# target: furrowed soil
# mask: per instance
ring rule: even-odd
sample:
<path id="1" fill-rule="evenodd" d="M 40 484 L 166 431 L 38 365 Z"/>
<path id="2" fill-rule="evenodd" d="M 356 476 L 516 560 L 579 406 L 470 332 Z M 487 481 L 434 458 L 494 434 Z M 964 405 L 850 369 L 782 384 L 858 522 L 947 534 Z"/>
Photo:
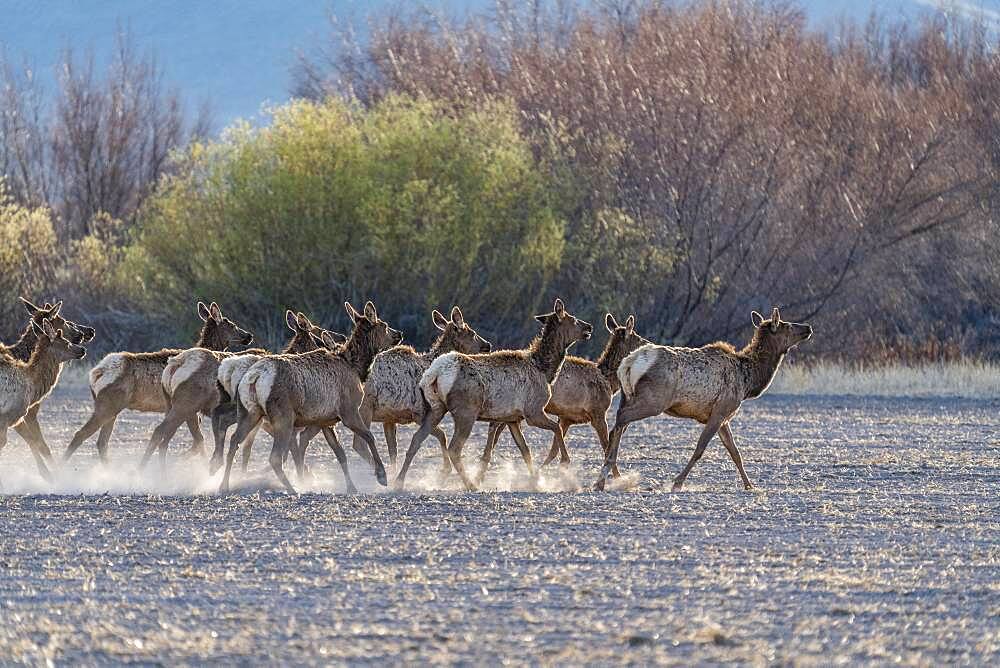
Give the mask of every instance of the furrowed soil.
<path id="1" fill-rule="evenodd" d="M 335 459 L 319 438 L 306 455 L 313 475 L 295 496 L 277 490 L 266 462 L 271 438 L 259 435 L 248 475 L 236 468 L 233 494 L 220 495 L 203 459 L 180 457 L 192 439 L 183 427 L 174 438 L 166 466 L 137 471 L 138 459 L 158 416 L 123 413 L 111 438 L 112 464 L 100 466 L 92 439 L 47 483 L 38 476 L 26 446 L 12 431 L 0 465 L 0 664 L 223 663 L 335 664 L 396 663 L 668 664 L 719 663 L 829 665 L 834 663 L 989 664 L 1000 662 L 1000 402 L 978 400 L 769 396 L 747 404 L 732 424 L 756 491 L 745 492 L 721 443 L 715 439 L 679 494 L 669 486 L 692 452 L 699 425 L 666 417 L 634 424 L 622 442 L 622 480 L 607 494 L 589 491 L 600 465 L 600 447 L 589 426 L 574 427 L 567 440 L 573 464 L 547 467 L 530 481 L 511 438 L 503 436 L 481 493 L 461 492 L 454 477 L 439 481 L 440 451 L 432 438 L 425 443 L 404 493 L 379 488 L 365 462 L 350 452 L 350 467 L 362 494 L 347 495 Z M 90 410 L 87 390 L 59 387 L 42 410 L 42 428 L 58 458 Z M 466 446 L 466 465 L 474 468 L 486 435 L 481 425 Z M 524 428 L 537 461 L 548 451 L 546 434 Z M 400 428 L 400 446 L 404 451 L 413 428 Z M 381 428 L 372 429 L 384 454 Z"/>

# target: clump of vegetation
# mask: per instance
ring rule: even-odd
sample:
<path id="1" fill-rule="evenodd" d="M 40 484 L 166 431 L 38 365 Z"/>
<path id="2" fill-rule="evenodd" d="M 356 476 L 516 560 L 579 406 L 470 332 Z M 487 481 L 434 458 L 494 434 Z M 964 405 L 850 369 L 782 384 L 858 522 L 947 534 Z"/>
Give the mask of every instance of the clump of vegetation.
<path id="1" fill-rule="evenodd" d="M 194 144 L 149 202 L 126 255 L 125 272 L 140 283 L 143 297 L 169 312 L 182 312 L 193 295 L 211 295 L 251 322 L 277 322 L 276 309 L 295 304 L 327 322 L 340 314 L 344 300 L 376 296 L 388 320 L 420 331 L 427 311 L 444 303 L 456 303 L 483 316 L 484 326 L 495 331 L 538 303 L 559 268 L 564 246 L 564 202 L 520 134 L 514 110 L 500 102 L 485 102 L 474 110 L 453 111 L 440 102 L 391 96 L 368 109 L 335 99 L 317 103 L 298 101 L 273 110 L 271 124 L 259 129 L 242 126 L 230 129 L 219 142 Z"/>

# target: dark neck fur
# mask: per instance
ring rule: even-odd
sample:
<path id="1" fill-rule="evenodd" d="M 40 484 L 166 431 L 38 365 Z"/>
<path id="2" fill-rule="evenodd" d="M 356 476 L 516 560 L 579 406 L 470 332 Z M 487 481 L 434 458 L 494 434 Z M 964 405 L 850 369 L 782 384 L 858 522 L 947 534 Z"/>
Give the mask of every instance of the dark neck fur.
<path id="1" fill-rule="evenodd" d="M 32 403 L 43 397 L 57 382 L 61 367 L 61 363 L 55 360 L 48 350 L 49 342 L 37 338 L 36 344 L 26 365 L 32 382 Z"/>
<path id="2" fill-rule="evenodd" d="M 217 351 L 225 351 L 228 347 L 228 342 L 223 340 L 219 326 L 214 319 L 210 318 L 204 322 L 199 334 L 195 347 L 199 347 Z"/>
<path id="3" fill-rule="evenodd" d="M 528 349 L 529 355 L 532 362 L 545 376 L 549 383 L 553 382 L 565 358 L 569 344 L 564 345 L 558 340 L 557 325 L 550 320 L 545 323 L 540 335 L 534 339 Z"/>
<path id="4" fill-rule="evenodd" d="M 16 359 L 23 361 L 29 360 L 36 346 L 37 338 L 32 327 L 32 323 L 30 320 L 17 342 L 7 348 L 7 352 Z"/>
<path id="5" fill-rule="evenodd" d="M 780 349 L 772 337 L 757 329 L 749 344 L 742 350 L 738 354 L 742 362 L 743 370 L 746 383 L 746 398 L 751 399 L 760 396 L 771 382 L 786 352 Z"/>
<path id="6" fill-rule="evenodd" d="M 355 371 L 362 382 L 366 380 L 373 360 L 378 351 L 374 338 L 376 333 L 374 326 L 363 324 L 356 325 L 349 339 L 339 351 L 335 354 L 345 360 Z"/>
<path id="7" fill-rule="evenodd" d="M 299 354 L 312 351 L 317 349 L 317 345 L 310 334 L 301 330 L 297 330 L 282 352 L 285 354 Z"/>
<path id="8" fill-rule="evenodd" d="M 627 337 L 616 338 L 613 333 L 609 338 L 607 343 L 596 363 L 601 374 L 607 379 L 611 386 L 613 392 L 617 392 L 620 388 L 620 382 L 617 374 L 617 370 L 624 358 L 631 352 L 625 344 Z"/>

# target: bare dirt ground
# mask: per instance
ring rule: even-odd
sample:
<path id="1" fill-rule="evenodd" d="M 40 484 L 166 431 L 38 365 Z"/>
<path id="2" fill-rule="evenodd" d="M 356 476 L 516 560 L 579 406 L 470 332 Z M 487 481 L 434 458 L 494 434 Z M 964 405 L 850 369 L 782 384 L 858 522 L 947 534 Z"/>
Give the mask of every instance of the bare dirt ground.
<path id="1" fill-rule="evenodd" d="M 698 431 L 693 423 L 664 418 L 633 426 L 622 448 L 624 484 L 608 494 L 586 491 L 599 468 L 598 445 L 588 428 L 576 427 L 568 440 L 574 465 L 547 469 L 531 490 L 509 436 L 503 438 L 484 493 L 460 493 L 454 480 L 439 486 L 437 444 L 427 442 L 407 493 L 379 491 L 359 458 L 351 458 L 362 495 L 344 496 L 334 459 L 318 442 L 308 455 L 316 476 L 301 496 L 275 492 L 263 470 L 270 438 L 260 437 L 251 471 L 234 494 L 219 497 L 201 462 L 178 460 L 191 438 L 178 434 L 166 469 L 136 473 L 135 465 L 155 416 L 124 415 L 112 440 L 114 466 L 99 467 L 91 440 L 48 486 L 36 476 L 24 445 L 13 433 L 0 466 L 0 664 L 219 663 L 593 663 L 795 663 L 997 664 L 1000 658 L 1000 402 L 947 399 L 804 398 L 771 396 L 748 404 L 733 424 L 757 492 L 744 493 L 721 444 L 713 442 L 683 493 L 669 493 L 670 478 L 686 463 Z M 90 406 L 86 391 L 59 389 L 43 411 L 43 429 L 59 455 Z M 525 429 L 537 458 L 549 445 L 539 432 Z M 470 442 L 481 445 L 483 429 Z"/>

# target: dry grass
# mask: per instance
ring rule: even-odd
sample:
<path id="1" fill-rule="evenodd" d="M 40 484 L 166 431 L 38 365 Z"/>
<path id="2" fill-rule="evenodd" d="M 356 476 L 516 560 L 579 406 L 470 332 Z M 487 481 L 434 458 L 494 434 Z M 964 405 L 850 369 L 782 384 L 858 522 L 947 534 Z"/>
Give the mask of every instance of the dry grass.
<path id="1" fill-rule="evenodd" d="M 781 369 L 771 388 L 769 393 L 782 394 L 828 396 L 839 395 L 886 397 L 947 397 L 988 399 L 1000 397 L 1000 366 L 988 362 L 969 360 L 911 365 L 872 366 L 860 365 L 854 367 L 837 363 L 822 363 L 814 365 L 787 365 Z"/>

